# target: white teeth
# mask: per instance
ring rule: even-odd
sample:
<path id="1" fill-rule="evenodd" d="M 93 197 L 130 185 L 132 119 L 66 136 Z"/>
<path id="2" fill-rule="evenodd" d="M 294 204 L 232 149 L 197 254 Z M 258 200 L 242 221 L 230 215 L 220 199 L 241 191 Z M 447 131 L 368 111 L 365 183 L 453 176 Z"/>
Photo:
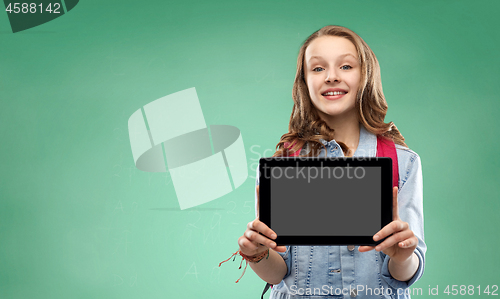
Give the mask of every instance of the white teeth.
<path id="1" fill-rule="evenodd" d="M 346 92 L 340 91 L 337 91 L 333 92 L 327 92 L 322 95 L 328 96 L 337 95 L 343 94 L 346 94 Z"/>

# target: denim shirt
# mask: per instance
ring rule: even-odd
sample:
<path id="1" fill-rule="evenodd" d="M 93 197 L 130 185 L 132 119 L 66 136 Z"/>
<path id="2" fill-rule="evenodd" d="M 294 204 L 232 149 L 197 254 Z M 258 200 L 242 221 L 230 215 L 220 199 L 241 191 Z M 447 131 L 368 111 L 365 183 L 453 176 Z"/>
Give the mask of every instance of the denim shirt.
<path id="1" fill-rule="evenodd" d="M 271 291 L 270 299 L 333 298 L 410 298 L 408 287 L 417 281 L 423 275 L 426 247 L 424 240 L 423 217 L 423 190 L 421 164 L 419 156 L 413 151 L 405 147 L 396 145 L 399 174 L 398 203 L 399 215 L 402 220 L 409 223 L 410 228 L 418 239 L 418 245 L 414 252 L 419 260 L 419 266 L 414 276 L 408 282 L 402 282 L 393 278 L 388 269 L 389 256 L 374 250 L 367 252 L 359 252 L 357 246 L 286 246 L 287 250 L 283 253 L 279 252 L 287 265 L 287 273 L 278 285 L 274 285 Z M 368 131 L 360 124 L 360 139 L 354 157 L 376 157 L 377 137 Z M 326 157 L 344 157 L 343 151 L 335 139 L 329 142 L 322 140 L 327 149 Z M 259 184 L 259 169 L 257 168 L 256 184 Z M 326 150 L 322 149 L 319 156 L 324 158 Z M 256 198 L 256 212 L 257 210 L 257 196 Z"/>

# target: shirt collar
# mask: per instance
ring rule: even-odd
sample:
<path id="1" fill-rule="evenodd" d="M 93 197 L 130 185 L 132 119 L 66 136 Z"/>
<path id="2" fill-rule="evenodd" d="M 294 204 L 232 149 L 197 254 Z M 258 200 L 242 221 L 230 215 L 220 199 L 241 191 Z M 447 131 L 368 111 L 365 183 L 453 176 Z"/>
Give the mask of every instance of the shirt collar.
<path id="1" fill-rule="evenodd" d="M 360 137 L 358 146 L 354 155 L 354 157 L 374 157 L 376 156 L 377 144 L 377 139 L 376 135 L 370 132 L 361 124 L 360 125 Z"/>
<path id="2" fill-rule="evenodd" d="M 354 157 L 375 157 L 376 155 L 377 143 L 377 139 L 376 135 L 370 132 L 360 123 L 360 132 L 359 143 L 355 153 L 354 152 Z M 326 147 L 338 145 L 334 139 L 329 142 L 323 139 L 319 139 Z"/>

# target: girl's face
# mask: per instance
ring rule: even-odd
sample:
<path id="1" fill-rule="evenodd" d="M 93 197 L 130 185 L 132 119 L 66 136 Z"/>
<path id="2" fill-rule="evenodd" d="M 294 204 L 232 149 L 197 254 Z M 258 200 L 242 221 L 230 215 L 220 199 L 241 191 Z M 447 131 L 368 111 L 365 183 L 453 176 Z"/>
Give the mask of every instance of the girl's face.
<path id="1" fill-rule="evenodd" d="M 319 114 L 322 119 L 326 120 L 341 117 L 356 116 L 355 102 L 361 76 L 361 70 L 358 61 L 358 55 L 354 44 L 346 38 L 335 36 L 321 36 L 312 41 L 307 48 L 305 52 L 304 74 L 306 83 L 309 90 L 310 97 Z"/>

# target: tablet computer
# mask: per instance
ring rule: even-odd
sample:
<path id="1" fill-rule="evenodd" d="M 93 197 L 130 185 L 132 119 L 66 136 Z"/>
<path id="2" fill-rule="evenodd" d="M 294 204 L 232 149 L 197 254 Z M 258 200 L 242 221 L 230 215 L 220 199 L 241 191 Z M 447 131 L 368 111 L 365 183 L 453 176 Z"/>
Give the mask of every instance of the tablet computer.
<path id="1" fill-rule="evenodd" d="M 392 158 L 372 157 L 350 157 L 328 158 L 306 157 L 273 157 L 260 159 L 259 168 L 260 172 L 259 185 L 259 218 L 277 234 L 276 244 L 281 245 L 376 245 L 384 240 L 373 241 L 373 235 L 386 225 L 392 221 Z"/>

